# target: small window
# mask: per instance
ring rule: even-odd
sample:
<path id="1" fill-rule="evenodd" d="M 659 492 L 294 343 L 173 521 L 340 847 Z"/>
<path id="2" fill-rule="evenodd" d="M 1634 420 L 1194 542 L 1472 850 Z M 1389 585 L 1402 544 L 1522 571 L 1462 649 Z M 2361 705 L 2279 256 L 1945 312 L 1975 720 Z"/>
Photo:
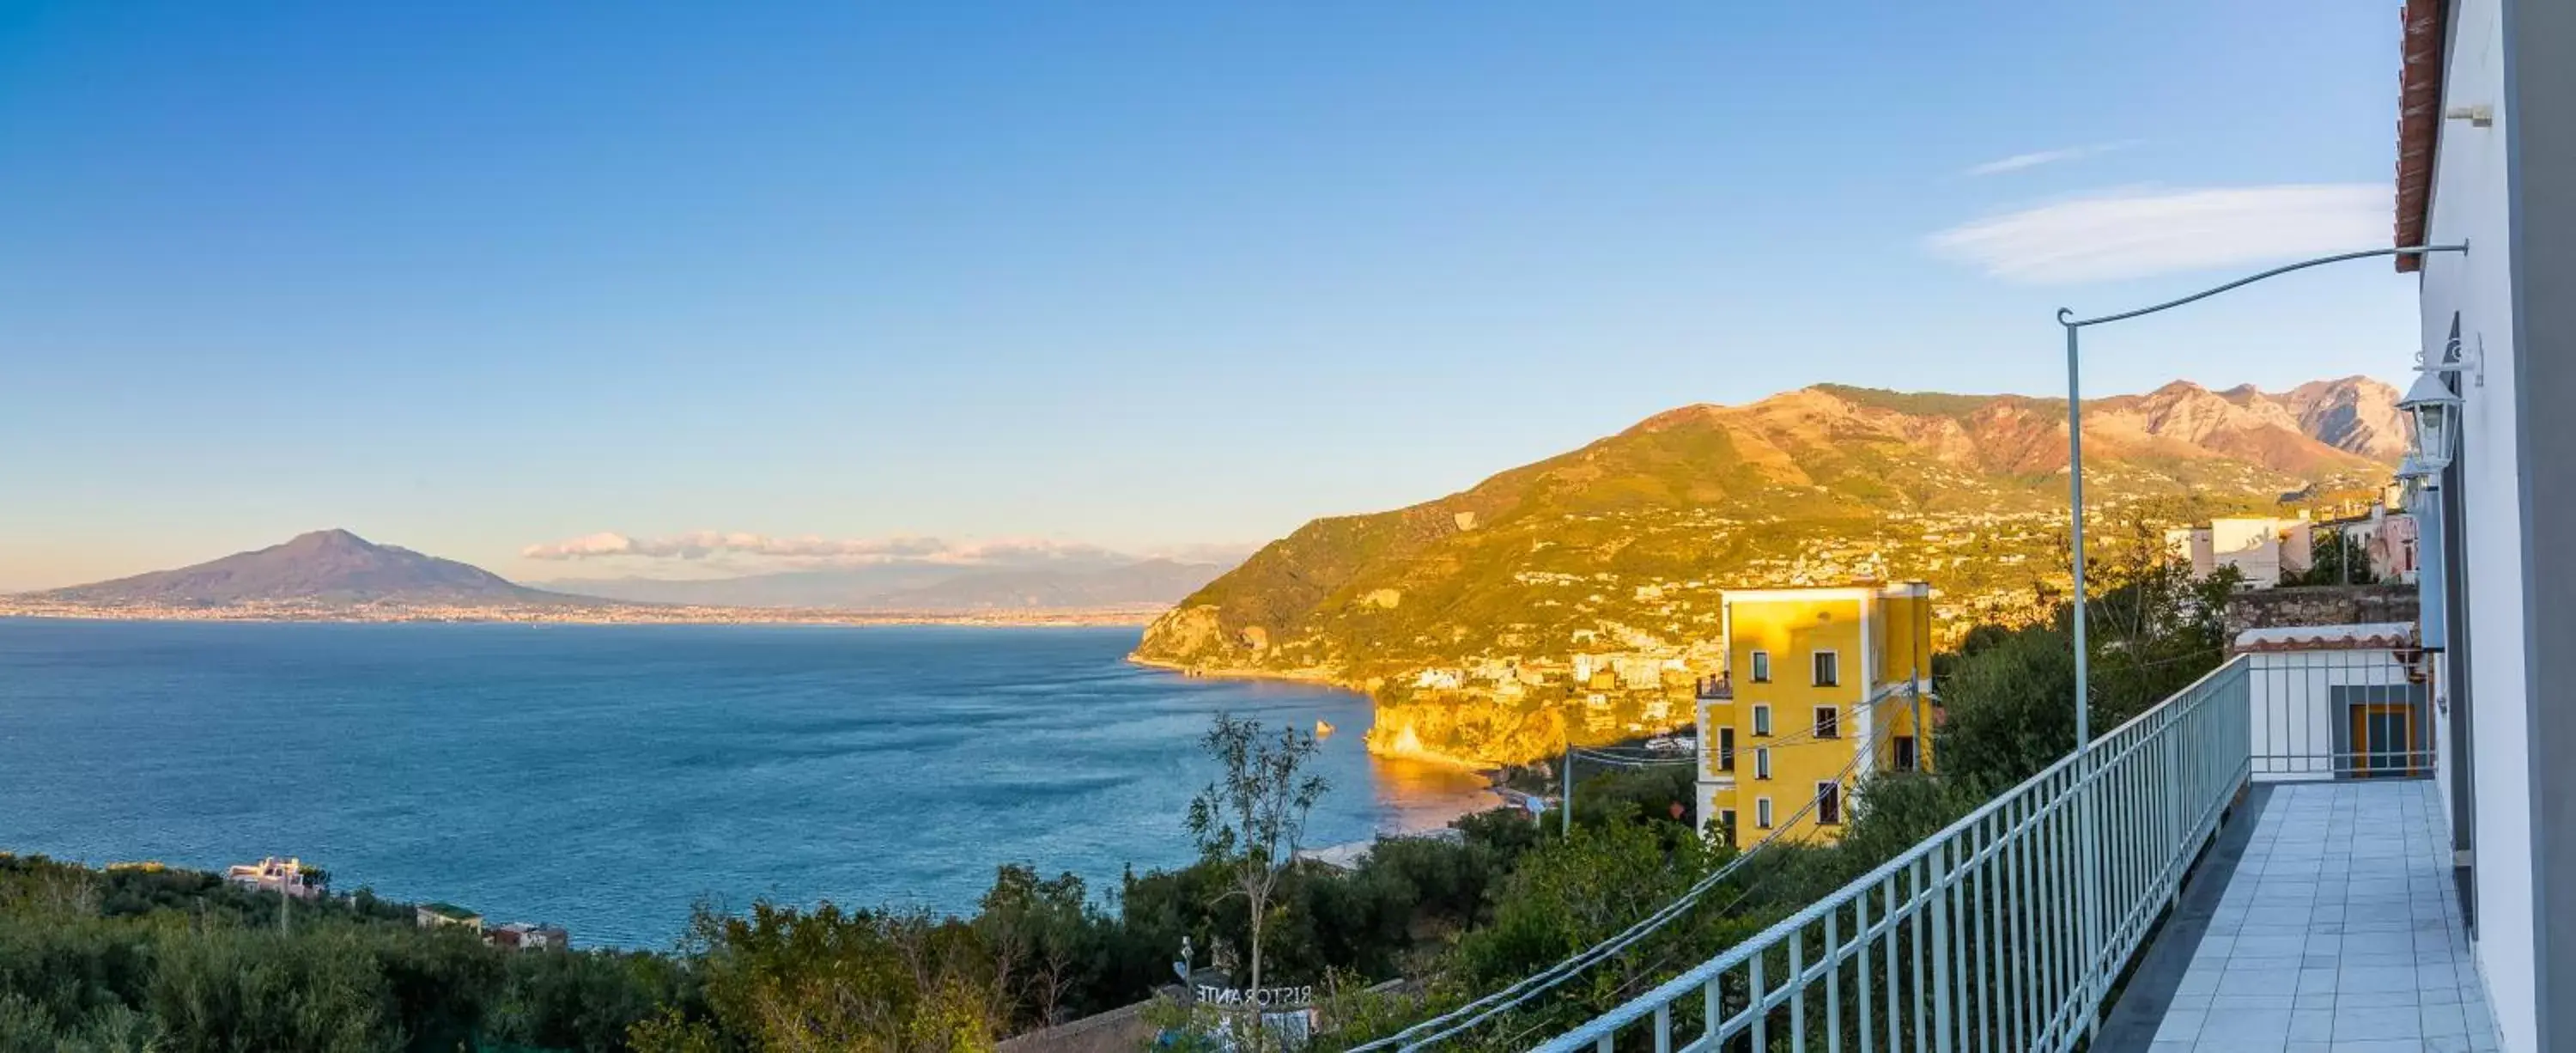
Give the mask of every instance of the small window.
<path id="1" fill-rule="evenodd" d="M 1756 778 L 1766 780 L 1772 778 L 1771 759 L 1771 752 L 1769 748 L 1756 748 L 1755 754 L 1756 764 Z"/>
<path id="2" fill-rule="evenodd" d="M 1755 650 L 1750 653 L 1751 682 L 1762 683 L 1771 681 L 1770 655 L 1764 650 Z"/>
<path id="3" fill-rule="evenodd" d="M 1839 708 L 1832 706 L 1819 706 L 1814 708 L 1814 737 L 1821 739 L 1832 739 L 1839 738 Z"/>
<path id="4" fill-rule="evenodd" d="M 1757 828 L 1766 830 L 1772 828 L 1772 802 L 1768 797 L 1756 798 L 1756 814 L 1755 818 Z"/>
<path id="5" fill-rule="evenodd" d="M 1895 736 L 1892 741 L 1892 767 L 1898 771 L 1909 772 L 1917 770 L 1916 740 L 1911 736 Z"/>
<path id="6" fill-rule="evenodd" d="M 1717 751 L 1716 770 L 1730 772 L 1735 770 L 1735 739 L 1733 727 L 1719 727 L 1717 731 L 1716 747 Z"/>
<path id="7" fill-rule="evenodd" d="M 1736 813 L 1733 808 L 1719 809 L 1717 818 L 1723 838 L 1729 842 L 1734 841 L 1736 834 Z"/>
<path id="8" fill-rule="evenodd" d="M 1752 735 L 1759 737 L 1769 737 L 1772 733 L 1771 708 L 1769 704 L 1757 704 L 1752 707 Z"/>
<path id="9" fill-rule="evenodd" d="M 1817 786 L 1817 822 L 1822 825 L 1839 825 L 1842 821 L 1840 806 L 1840 787 L 1838 782 L 1819 782 Z"/>
<path id="10" fill-rule="evenodd" d="M 1839 684 L 1838 671 L 1838 653 L 1831 651 L 1818 651 L 1813 656 L 1813 685 L 1818 686 L 1835 686 Z"/>

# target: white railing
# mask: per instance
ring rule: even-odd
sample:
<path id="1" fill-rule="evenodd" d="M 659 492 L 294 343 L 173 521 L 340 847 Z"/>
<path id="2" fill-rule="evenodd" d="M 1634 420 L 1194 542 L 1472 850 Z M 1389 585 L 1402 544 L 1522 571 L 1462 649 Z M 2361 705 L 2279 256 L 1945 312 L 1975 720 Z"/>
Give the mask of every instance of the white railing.
<path id="1" fill-rule="evenodd" d="M 2252 767 L 2250 660 L 2243 655 L 1839 891 L 1665 984 L 1536 1048 L 1566 1053 L 1591 1047 L 1607 1053 L 1623 1044 L 1656 1050 L 1914 1051 L 2069 1050 L 2090 1032 L 2113 983 L 2174 898 L 2184 876 L 2247 781 Z"/>
<path id="2" fill-rule="evenodd" d="M 2411 646 L 2411 632 L 2404 646 L 2313 646 L 2260 648 L 2244 656 L 2249 666 L 2253 779 L 2266 782 L 2427 775 L 2436 767 L 2434 710 L 2430 703 L 2433 658 Z"/>

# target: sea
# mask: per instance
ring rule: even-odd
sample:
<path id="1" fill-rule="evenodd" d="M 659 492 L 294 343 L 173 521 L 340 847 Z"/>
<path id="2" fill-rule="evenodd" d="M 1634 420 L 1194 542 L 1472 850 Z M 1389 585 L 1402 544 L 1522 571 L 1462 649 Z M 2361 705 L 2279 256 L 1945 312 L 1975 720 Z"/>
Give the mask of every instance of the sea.
<path id="1" fill-rule="evenodd" d="M 579 946 L 670 947 L 697 903 L 738 912 L 757 900 L 969 911 L 1005 862 L 1082 875 L 1098 897 L 1115 893 L 1122 872 L 1180 865 L 1196 856 L 1183 822 L 1189 800 L 1215 773 L 1197 742 L 1219 711 L 1304 729 L 1331 723 L 1317 765 L 1332 787 L 1312 814 L 1307 843 L 1320 846 L 1435 828 L 1496 801 L 1475 773 L 1369 756 L 1362 741 L 1372 715 L 1366 697 L 1308 684 L 1184 677 L 1125 663 L 1138 632 L 1120 628 L 673 626 L 155 622 L 0 619 L 0 852 L 208 868 L 290 854 L 329 870 L 335 889 L 466 905 L 493 920 L 560 923 Z"/>

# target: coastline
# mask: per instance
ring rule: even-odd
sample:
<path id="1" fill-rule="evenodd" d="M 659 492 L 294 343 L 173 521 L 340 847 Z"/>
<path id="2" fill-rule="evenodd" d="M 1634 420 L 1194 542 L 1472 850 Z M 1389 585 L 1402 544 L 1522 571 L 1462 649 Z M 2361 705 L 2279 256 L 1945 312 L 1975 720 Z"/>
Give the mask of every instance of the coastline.
<path id="1" fill-rule="evenodd" d="M 270 611 L 239 609 L 208 611 L 32 608 L 0 604 L 0 619 L 109 622 L 392 624 L 670 625 L 686 626 L 763 625 L 823 627 L 933 626 L 1005 628 L 1146 627 L 1154 618 L 1154 612 L 1115 611 L 840 612 L 816 610 L 768 610 L 753 608 L 676 608 L 655 610 L 549 609 L 330 611 Z"/>
<path id="2" fill-rule="evenodd" d="M 1323 672 L 1312 670 L 1273 670 L 1230 668 L 1208 668 L 1143 657 L 1132 652 L 1124 658 L 1127 663 L 1190 677 L 1237 680 L 1290 682 L 1329 686 L 1367 696 L 1366 689 Z"/>
<path id="3" fill-rule="evenodd" d="M 1369 754 L 1377 758 L 1426 764 L 1490 777 L 1500 767 L 1494 763 L 1462 757 L 1423 746 L 1409 726 L 1403 730 L 1397 743 L 1383 743 L 1377 733 L 1376 716 L 1382 704 L 1368 688 L 1320 671 L 1198 667 L 1131 654 L 1125 659 L 1131 664 L 1192 677 L 1256 681 L 1272 681 L 1324 685 L 1355 693 L 1371 700 L 1372 726 L 1362 734 Z"/>

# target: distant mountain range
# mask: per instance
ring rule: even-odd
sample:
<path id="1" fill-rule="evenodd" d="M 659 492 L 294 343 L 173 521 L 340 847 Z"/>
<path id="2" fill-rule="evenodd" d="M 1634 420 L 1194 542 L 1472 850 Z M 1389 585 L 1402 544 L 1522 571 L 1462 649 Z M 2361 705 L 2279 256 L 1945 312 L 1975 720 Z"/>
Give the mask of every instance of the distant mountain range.
<path id="1" fill-rule="evenodd" d="M 32 594 L 31 598 L 64 603 L 116 606 L 205 607 L 261 603 L 307 603 L 321 605 L 412 604 L 507 606 L 569 606 L 596 601 L 518 585 L 472 565 L 425 555 L 401 547 L 374 544 L 346 530 L 332 529 L 302 534 L 284 543 L 191 566 Z"/>
<path id="2" fill-rule="evenodd" d="M 537 583 L 547 589 L 636 602 L 760 608 L 810 608 L 934 612 L 998 610 L 1085 609 L 1167 606 L 1208 583 L 1227 568 L 1221 565 L 1103 555 L 1036 567 L 986 567 L 933 564 L 898 564 L 796 571 L 725 578 L 684 580 L 632 577 L 609 579 L 564 579 Z"/>

